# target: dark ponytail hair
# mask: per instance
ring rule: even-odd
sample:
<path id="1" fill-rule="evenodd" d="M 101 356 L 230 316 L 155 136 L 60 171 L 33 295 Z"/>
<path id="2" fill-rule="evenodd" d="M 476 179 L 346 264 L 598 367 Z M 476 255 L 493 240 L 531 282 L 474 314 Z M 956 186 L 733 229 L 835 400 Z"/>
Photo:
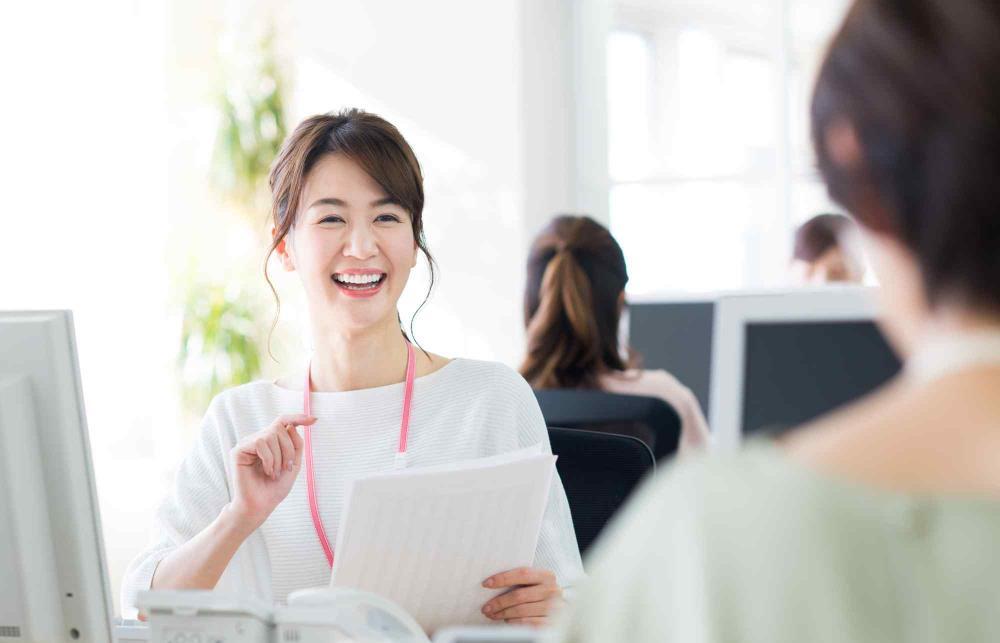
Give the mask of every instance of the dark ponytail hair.
<path id="1" fill-rule="evenodd" d="M 621 313 L 620 298 L 628 279 L 624 257 L 621 248 L 607 229 L 589 217 L 564 215 L 557 217 L 541 231 L 532 246 L 528 261 L 524 310 L 527 333 L 527 355 L 519 371 L 534 388 L 599 388 L 599 377 L 608 372 L 625 370 L 630 366 L 619 354 L 618 331 Z"/>

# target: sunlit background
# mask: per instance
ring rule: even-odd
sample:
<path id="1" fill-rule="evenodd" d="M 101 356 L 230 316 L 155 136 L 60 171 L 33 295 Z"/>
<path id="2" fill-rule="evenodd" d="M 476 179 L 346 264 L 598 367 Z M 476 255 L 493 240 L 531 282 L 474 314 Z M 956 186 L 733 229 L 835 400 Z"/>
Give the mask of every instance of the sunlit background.
<path id="1" fill-rule="evenodd" d="M 210 394 L 234 383 L 300 370 L 307 347 L 296 277 L 272 263 L 271 274 L 282 300 L 281 317 L 268 345 L 275 305 L 262 275 L 267 236 L 266 169 L 285 132 L 307 115 L 358 105 L 394 122 L 413 145 L 425 172 L 427 236 L 440 267 L 440 281 L 414 326 L 417 341 L 440 354 L 498 360 L 516 367 L 522 353 L 522 266 L 531 237 L 555 212 L 584 212 L 608 224 L 625 249 L 634 298 L 780 286 L 786 281 L 792 229 L 817 212 L 832 210 L 812 164 L 806 110 L 815 64 L 846 5 L 843 0 L 376 0 L 236 2 L 217 0 L 104 0 L 88 3 L 22 3 L 2 9 L 0 48 L 5 88 L 0 123 L 5 242 L 0 257 L 0 309 L 66 308 L 73 309 L 114 596 L 127 563 L 145 544 L 152 514 L 196 428 Z M 404 321 L 425 297 L 427 272 L 420 270 L 403 296 Z"/>

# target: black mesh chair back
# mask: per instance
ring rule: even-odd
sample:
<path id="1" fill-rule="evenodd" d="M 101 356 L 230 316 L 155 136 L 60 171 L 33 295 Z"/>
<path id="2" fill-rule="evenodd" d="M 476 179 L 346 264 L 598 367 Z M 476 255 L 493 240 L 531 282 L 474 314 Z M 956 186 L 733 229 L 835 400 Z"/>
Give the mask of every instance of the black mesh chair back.
<path id="1" fill-rule="evenodd" d="M 581 555 L 585 553 L 646 473 L 655 469 L 655 460 L 651 451 L 642 441 L 630 436 L 553 427 L 548 430 L 553 455 L 558 456 L 556 466 L 567 496 L 573 519 L 576 536 Z"/>
<path id="2" fill-rule="evenodd" d="M 680 417 L 673 407 L 660 398 L 615 394 L 597 390 L 575 389 L 547 389 L 534 391 L 547 426 L 569 428 L 631 436 L 640 439 L 649 447 L 658 461 L 673 456 L 677 451 L 681 430 Z"/>

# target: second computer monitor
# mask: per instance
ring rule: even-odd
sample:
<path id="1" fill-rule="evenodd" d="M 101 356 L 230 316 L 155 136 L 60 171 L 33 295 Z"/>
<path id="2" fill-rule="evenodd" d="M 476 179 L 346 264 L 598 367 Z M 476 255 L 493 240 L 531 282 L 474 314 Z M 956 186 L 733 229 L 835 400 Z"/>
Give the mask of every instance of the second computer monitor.
<path id="1" fill-rule="evenodd" d="M 717 302 L 716 315 L 710 422 L 717 442 L 721 447 L 736 447 L 745 437 L 765 432 L 777 433 L 804 423 L 875 390 L 900 371 L 900 361 L 888 345 L 874 322 L 875 304 L 870 290 L 862 288 L 838 288 L 824 290 L 727 297 Z"/>
<path id="2" fill-rule="evenodd" d="M 631 302 L 629 306 L 629 343 L 642 357 L 642 367 L 649 369 L 663 369 L 669 372 L 693 392 L 704 412 L 708 412 L 710 401 L 710 374 L 714 309 L 715 303 L 711 295 L 699 298 L 652 300 Z"/>

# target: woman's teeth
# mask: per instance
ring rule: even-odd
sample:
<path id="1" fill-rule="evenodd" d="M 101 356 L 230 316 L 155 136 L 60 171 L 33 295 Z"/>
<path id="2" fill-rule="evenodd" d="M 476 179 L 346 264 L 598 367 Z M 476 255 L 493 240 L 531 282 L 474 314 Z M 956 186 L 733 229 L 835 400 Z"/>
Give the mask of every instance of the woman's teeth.
<path id="1" fill-rule="evenodd" d="M 361 290 L 373 288 L 379 284 L 385 275 L 381 274 L 372 273 L 370 274 L 361 274 L 357 275 L 349 274 L 334 274 L 334 280 L 339 284 L 351 290 Z"/>

